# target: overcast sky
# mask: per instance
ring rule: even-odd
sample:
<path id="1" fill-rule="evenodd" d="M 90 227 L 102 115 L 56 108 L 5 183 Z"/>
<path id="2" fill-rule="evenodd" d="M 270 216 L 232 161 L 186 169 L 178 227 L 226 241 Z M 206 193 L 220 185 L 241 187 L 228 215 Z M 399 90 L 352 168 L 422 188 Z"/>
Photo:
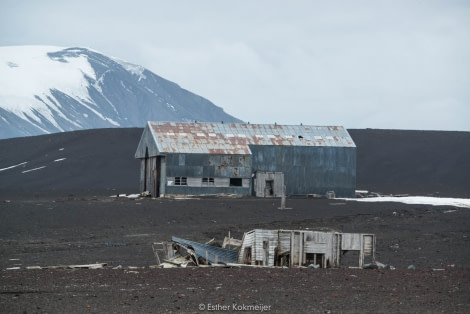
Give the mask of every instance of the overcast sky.
<path id="1" fill-rule="evenodd" d="M 208 99 L 231 115 L 251 123 L 342 125 L 348 128 L 378 128 L 470 131 L 470 1 L 432 0 L 380 1 L 301 1 L 249 0 L 245 1 L 197 0 L 178 1 L 138 0 L 128 1 L 0 0 L 0 45 L 54 45 L 64 47 L 86 47 L 142 66 L 190 91 Z"/>

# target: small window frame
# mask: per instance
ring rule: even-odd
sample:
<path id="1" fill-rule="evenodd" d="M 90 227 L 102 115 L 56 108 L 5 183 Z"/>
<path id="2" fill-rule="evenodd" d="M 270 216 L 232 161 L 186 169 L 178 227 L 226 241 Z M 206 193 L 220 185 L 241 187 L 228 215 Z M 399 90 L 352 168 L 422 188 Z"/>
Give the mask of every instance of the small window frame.
<path id="1" fill-rule="evenodd" d="M 174 181 L 174 185 L 181 186 L 187 186 L 187 177 L 180 176 L 176 176 Z"/>

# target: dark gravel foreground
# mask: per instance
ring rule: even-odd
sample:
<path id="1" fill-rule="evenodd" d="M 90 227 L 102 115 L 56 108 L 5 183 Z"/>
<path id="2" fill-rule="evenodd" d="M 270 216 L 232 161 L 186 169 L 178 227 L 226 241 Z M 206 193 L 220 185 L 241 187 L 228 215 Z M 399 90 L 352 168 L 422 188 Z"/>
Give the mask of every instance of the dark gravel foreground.
<path id="1" fill-rule="evenodd" d="M 291 197 L 287 199 L 288 210 L 279 210 L 280 199 L 232 198 L 206 198 L 183 200 L 114 198 L 109 195 L 138 192 L 139 163 L 133 157 L 143 129 L 104 129 L 72 132 L 0 141 L 0 170 L 0 187 L 0 313 L 204 313 L 208 312 L 285 313 L 470 313 L 470 209 L 449 206 L 409 205 L 398 203 L 362 203 L 350 201 Z M 352 260 L 345 258 L 341 269 L 215 268 L 149 269 L 155 262 L 151 246 L 154 241 L 170 240 L 174 236 L 202 242 L 215 238 L 220 243 L 229 231 L 235 238 L 254 228 L 336 230 L 346 232 L 373 233 L 377 236 L 376 259 L 397 269 L 361 270 L 348 268 Z M 349 130 L 357 146 L 357 188 L 386 193 L 470 198 L 470 132 L 375 130 Z M 106 262 L 106 269 L 47 269 L 25 270 L 27 266 L 55 266 Z"/>
<path id="2" fill-rule="evenodd" d="M 2 272 L 1 313 L 206 313 L 210 312 L 285 313 L 468 313 L 470 306 L 470 279 L 468 270 L 427 271 L 419 270 L 397 270 L 393 271 L 375 270 L 326 269 L 322 270 L 304 269 L 244 269 L 186 268 L 188 269 L 88 270 L 28 270 Z"/>
<path id="3" fill-rule="evenodd" d="M 1 204 L 0 217 L 0 313 L 172 313 L 222 312 L 236 312 L 232 305 L 268 306 L 264 312 L 283 313 L 468 313 L 470 309 L 470 209 L 445 206 L 409 205 L 397 203 L 361 203 L 352 201 L 300 198 L 289 198 L 286 205 L 292 209 L 279 210 L 279 200 L 248 198 L 235 199 L 221 198 L 206 198 L 186 200 L 156 199 L 133 200 L 105 197 L 70 197 L 66 199 L 16 200 Z M 356 264 L 345 263 L 340 269 L 218 268 L 149 269 L 156 262 L 150 245 L 155 241 L 170 240 L 172 235 L 203 242 L 214 238 L 220 243 L 229 230 L 236 239 L 252 228 L 337 230 L 347 232 L 371 232 L 377 235 L 377 261 L 394 266 L 395 270 L 363 270 L 347 268 Z M 106 269 L 47 269 L 25 270 L 26 266 L 49 266 L 97 263 L 108 264 Z M 257 313 L 256 308 L 245 308 L 247 313 Z M 205 305 L 205 311 L 199 311 L 199 304 Z M 5 270 L 18 266 L 21 270 Z"/>

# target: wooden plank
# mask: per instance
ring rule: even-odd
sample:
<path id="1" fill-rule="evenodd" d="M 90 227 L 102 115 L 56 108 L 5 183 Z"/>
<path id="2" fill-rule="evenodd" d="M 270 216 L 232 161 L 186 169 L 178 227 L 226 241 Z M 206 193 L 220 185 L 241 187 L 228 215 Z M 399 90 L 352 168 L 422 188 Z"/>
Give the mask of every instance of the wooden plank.
<path id="1" fill-rule="evenodd" d="M 187 185 L 193 187 L 201 187 L 202 185 L 202 178 L 192 177 L 188 177 L 187 180 Z"/>
<path id="2" fill-rule="evenodd" d="M 241 247 L 242 245 L 242 240 L 233 238 L 225 237 L 223 243 L 222 247 L 225 248 L 228 246 L 229 247 Z"/>
<path id="3" fill-rule="evenodd" d="M 342 234 L 342 238 L 341 249 L 344 250 L 361 250 L 361 239 L 362 235 L 357 233 L 344 233 Z"/>
<path id="4" fill-rule="evenodd" d="M 214 185 L 217 187 L 229 187 L 230 183 L 230 178 L 225 178 L 218 177 L 214 178 Z"/>
<path id="5" fill-rule="evenodd" d="M 363 248 L 365 256 L 371 256 L 373 252 L 373 235 L 363 235 Z"/>
<path id="6" fill-rule="evenodd" d="M 306 241 L 305 244 L 305 253 L 315 253 L 326 254 L 328 251 L 328 244 L 326 243 L 317 243 L 313 241 Z"/>
<path id="7" fill-rule="evenodd" d="M 79 268 L 82 269 L 98 269 L 106 267 L 108 265 L 105 263 L 96 263 L 94 264 L 73 265 L 67 265 L 66 268 L 73 269 Z"/>

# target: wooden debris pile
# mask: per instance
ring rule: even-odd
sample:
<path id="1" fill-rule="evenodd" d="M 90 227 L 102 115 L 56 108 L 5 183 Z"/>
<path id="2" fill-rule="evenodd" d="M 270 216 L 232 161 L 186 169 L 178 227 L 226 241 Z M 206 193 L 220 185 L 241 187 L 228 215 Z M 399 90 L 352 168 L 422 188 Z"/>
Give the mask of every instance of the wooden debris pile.
<path id="1" fill-rule="evenodd" d="M 213 240 L 206 243 L 201 243 L 175 237 L 169 242 L 157 242 L 152 246 L 158 265 L 163 268 L 174 267 L 203 266 L 207 265 L 216 266 L 236 266 L 293 267 L 328 268 L 351 267 L 362 268 L 367 264 L 375 263 L 375 234 L 329 232 L 308 230 L 275 230 L 255 229 L 243 234 L 243 239 L 236 239 L 226 236 L 221 247 L 213 245 Z M 352 256 L 346 260 L 345 256 Z"/>

